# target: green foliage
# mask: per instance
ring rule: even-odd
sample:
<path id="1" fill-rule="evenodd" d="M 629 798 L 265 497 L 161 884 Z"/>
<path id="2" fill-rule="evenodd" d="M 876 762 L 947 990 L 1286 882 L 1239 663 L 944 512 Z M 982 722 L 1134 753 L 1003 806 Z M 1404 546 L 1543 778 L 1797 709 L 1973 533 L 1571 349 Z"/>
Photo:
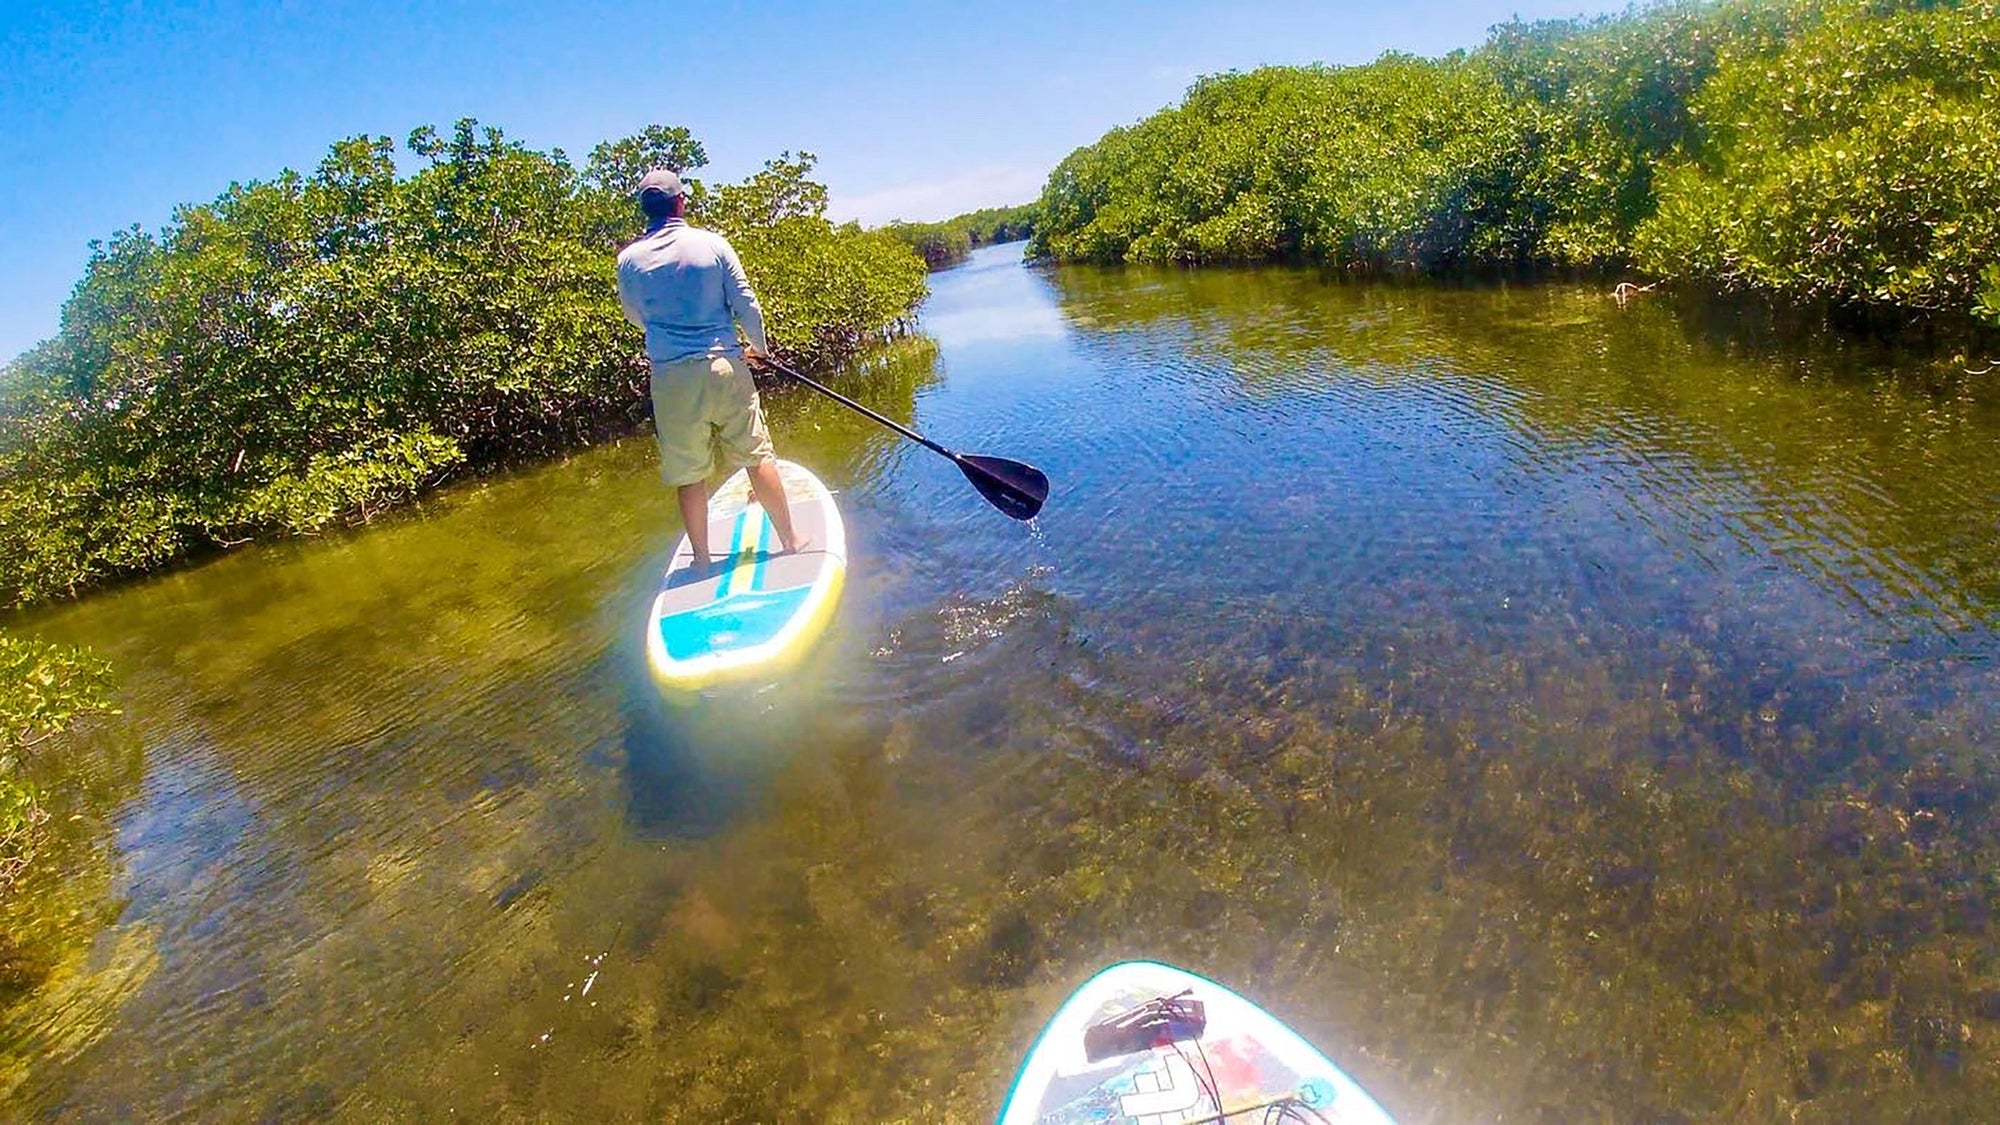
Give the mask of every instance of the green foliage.
<path id="1" fill-rule="evenodd" d="M 1811 5 L 1745 0 L 1715 3 L 1672 2 L 1620 17 L 1508 23 L 1495 27 L 1477 57 L 1515 102 L 1525 128 L 1527 167 L 1523 204 L 1544 221 L 1538 258 L 1564 265 L 1610 265 L 1628 258 L 1632 233 L 1654 210 L 1653 177 L 1656 162 L 1697 145 L 1702 133 L 1688 102 L 1715 71 L 1725 45 L 1768 44 L 1815 17 Z"/>
<path id="2" fill-rule="evenodd" d="M 1980 296 L 1973 309 L 1973 314 L 1981 320 L 1996 327 L 2000 327 L 2000 262 L 1986 267 L 1982 272 L 1983 287 Z"/>
<path id="3" fill-rule="evenodd" d="M 66 966 L 80 964 L 100 930 L 117 916 L 120 904 L 111 893 L 111 853 L 100 844 L 109 831 L 109 814 L 136 789 L 139 754 L 123 755 L 124 770 L 106 762 L 104 751 L 118 740 L 92 737 L 64 739 L 59 754 L 40 750 L 44 742 L 83 715 L 109 711 L 109 666 L 84 651 L 0 633 L 0 1014 L 12 1016 L 14 1006 L 43 987 Z M 0 1102 L 22 1081 L 22 1042 L 0 1050 Z"/>
<path id="4" fill-rule="evenodd" d="M 808 151 L 796 155 L 787 152 L 767 162 L 762 169 L 743 184 L 724 186 L 710 199 L 702 200 L 691 213 L 691 218 L 736 239 L 753 240 L 761 232 L 793 219 L 823 220 L 829 199 L 825 187 L 809 178 L 817 157 Z"/>
<path id="5" fill-rule="evenodd" d="M 1981 310 L 1982 274 L 2000 250 L 2000 16 L 1991 0 L 1965 4 L 1850 0 L 1727 0 L 1721 3 L 1667 3 L 1613 17 L 1500 25 L 1479 50 L 1432 61 L 1391 54 L 1362 67 L 1269 68 L 1200 79 L 1179 103 L 1069 155 L 1047 181 L 1033 250 L 1067 260 L 1197 262 L 1298 259 L 1338 266 L 1435 270 L 1486 266 L 1638 266 L 1656 275 L 1807 300 L 1958 313 Z"/>
<path id="6" fill-rule="evenodd" d="M 601 143 L 593 148 L 584 171 L 584 181 L 592 187 L 614 196 L 629 196 L 636 192 L 640 181 L 649 172 L 663 167 L 679 173 L 704 167 L 707 162 L 705 148 L 686 128 L 653 124 L 633 136 Z"/>
<path id="7" fill-rule="evenodd" d="M 1006 207 L 988 208 L 966 213 L 947 221 L 964 229 L 974 247 L 1024 240 L 1032 236 L 1038 217 L 1038 204 L 1032 202 Z"/>
<path id="8" fill-rule="evenodd" d="M 437 471 L 464 460 L 458 444 L 421 430 L 406 434 L 383 434 L 361 440 L 356 446 L 336 452 L 314 454 L 302 467 L 284 469 L 242 498 L 237 518 L 248 525 L 276 527 L 295 534 L 307 533 L 340 520 L 350 512 L 366 516 L 370 507 L 385 506 L 414 496 Z"/>
<path id="9" fill-rule="evenodd" d="M 1199 262 L 1301 257 L 1338 264 L 1436 268 L 1483 260 L 1511 260 L 1532 251 L 1534 231 L 1513 221 L 1522 167 L 1520 126 L 1499 83 L 1460 56 L 1437 61 L 1390 55 L 1365 68 L 1277 67 L 1201 79 L 1180 104 L 1072 154 L 1052 174 L 1042 200 L 1043 224 L 1035 234 L 1035 249 L 1064 259 Z"/>
<path id="10" fill-rule="evenodd" d="M 811 153 L 783 154 L 742 184 L 725 186 L 699 204 L 694 218 L 730 237 L 759 291 L 773 348 L 799 357 L 849 356 L 905 323 L 927 292 L 926 264 L 893 236 L 861 230 L 856 224 L 835 225 L 826 219 L 827 190 L 809 178 L 816 159 Z"/>
<path id="11" fill-rule="evenodd" d="M 631 424 L 645 401 L 642 341 L 618 311 L 613 271 L 616 248 L 642 229 L 630 188 L 648 167 L 700 168 L 705 151 L 686 130 L 661 126 L 596 147 L 580 173 L 558 152 L 535 152 L 468 118 L 446 135 L 424 126 L 407 139 L 422 167 L 399 178 L 389 137 L 355 137 L 336 143 L 314 172 L 233 185 L 212 203 L 185 206 L 157 233 L 131 228 L 98 245 L 64 313 L 60 334 L 13 363 L 0 383 L 0 605 L 68 595 L 93 582 L 268 533 L 308 533 L 363 517 L 439 483 L 451 472 L 561 449 Z M 825 188 L 809 179 L 813 158 L 784 156 L 743 184 L 695 192 L 696 214 L 731 235 L 769 310 L 773 339 L 800 361 L 842 356 L 907 319 L 925 293 L 921 264 L 903 248 L 824 220 Z"/>
<path id="12" fill-rule="evenodd" d="M 109 666 L 79 650 L 21 638 L 0 631 L 0 761 L 8 761 L 54 731 L 60 730 L 78 715 L 103 710 L 109 686 Z"/>
<path id="13" fill-rule="evenodd" d="M 933 271 L 961 264 L 976 247 L 1026 239 L 1033 233 L 1038 209 L 1035 203 L 999 208 L 986 208 L 934 223 L 890 223 L 882 229 L 918 252 Z"/>
<path id="14" fill-rule="evenodd" d="M 25 782 L 8 774 L 0 774 L 0 899 L 8 896 L 17 880 L 32 861 L 38 848 L 38 836 L 48 816 L 40 805 L 38 792 Z"/>
<path id="15" fill-rule="evenodd" d="M 1934 311 L 1979 312 L 1986 272 L 2000 256 L 2000 84 L 2000 13 L 1991 2 L 1878 13 L 1865 8 L 1843 11 L 1778 46 L 1732 53 L 1693 103 L 1711 138 L 1698 155 L 1662 176 L 1659 211 L 1637 237 L 1638 262 L 1651 272 L 1809 301 Z"/>
<path id="16" fill-rule="evenodd" d="M 40 741 L 63 728 L 79 715 L 108 709 L 109 666 L 81 651 L 15 637 L 0 631 L 0 901 L 6 900 L 40 848 L 42 831 L 47 819 L 38 789 L 20 775 L 21 757 Z M 0 964 L 8 960 L 5 940 L 0 938 Z"/>
<path id="17" fill-rule="evenodd" d="M 970 233 L 965 227 L 949 222 L 925 223 L 911 223 L 895 222 L 881 229 L 913 249 L 924 259 L 928 269 L 935 271 L 962 263 L 969 256 L 974 245 Z"/>

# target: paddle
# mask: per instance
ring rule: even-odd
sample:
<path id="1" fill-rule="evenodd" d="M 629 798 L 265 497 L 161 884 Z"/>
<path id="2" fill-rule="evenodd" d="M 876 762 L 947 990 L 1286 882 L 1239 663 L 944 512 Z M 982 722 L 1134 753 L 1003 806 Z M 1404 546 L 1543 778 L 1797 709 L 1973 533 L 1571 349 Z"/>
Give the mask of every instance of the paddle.
<path id="1" fill-rule="evenodd" d="M 1049 488 L 1048 478 L 1040 470 L 1021 462 L 995 457 L 960 453 L 949 449 L 768 357 L 760 357 L 761 362 L 954 462 L 966 478 L 990 504 L 1012 519 L 1026 521 L 1035 517 L 1047 499 Z"/>

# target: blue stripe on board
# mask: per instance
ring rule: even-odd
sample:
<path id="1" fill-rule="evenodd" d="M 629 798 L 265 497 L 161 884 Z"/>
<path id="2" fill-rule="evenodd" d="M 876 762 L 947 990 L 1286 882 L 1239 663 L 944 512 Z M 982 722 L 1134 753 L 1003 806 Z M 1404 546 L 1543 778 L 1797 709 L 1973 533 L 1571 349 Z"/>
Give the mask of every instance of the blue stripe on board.
<path id="1" fill-rule="evenodd" d="M 716 599 L 719 601 L 728 596 L 732 587 L 737 568 L 737 561 L 741 548 L 747 522 L 748 508 L 738 514 L 734 523 L 731 543 L 727 557 L 727 567 L 717 588 Z"/>
<path id="2" fill-rule="evenodd" d="M 760 533 L 757 538 L 758 548 L 749 585 L 751 591 L 762 591 L 767 575 L 767 563 L 772 552 L 764 545 L 775 541 L 775 530 L 768 517 L 760 505 Z"/>
<path id="3" fill-rule="evenodd" d="M 687 660 L 702 656 L 754 647 L 775 638 L 799 611 L 814 588 L 808 584 L 774 591 L 744 592 L 660 619 L 660 635 L 670 659 Z"/>

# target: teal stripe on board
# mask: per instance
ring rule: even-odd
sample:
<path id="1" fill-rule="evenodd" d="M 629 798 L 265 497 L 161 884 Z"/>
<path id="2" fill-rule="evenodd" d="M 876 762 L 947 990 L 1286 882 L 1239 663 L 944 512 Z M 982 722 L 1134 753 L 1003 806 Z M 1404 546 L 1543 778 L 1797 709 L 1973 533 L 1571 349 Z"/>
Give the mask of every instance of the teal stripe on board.
<path id="1" fill-rule="evenodd" d="M 731 590 L 737 569 L 736 560 L 740 552 L 747 523 L 748 508 L 739 513 L 734 523 L 731 543 L 727 557 L 729 563 L 718 586 L 715 598 L 719 601 L 728 596 Z"/>
<path id="2" fill-rule="evenodd" d="M 752 592 L 763 590 L 766 578 L 767 564 L 772 552 L 764 545 L 775 541 L 774 527 L 760 505 L 760 533 L 756 540 L 760 545 L 752 572 L 749 588 Z"/>
<path id="3" fill-rule="evenodd" d="M 794 618 L 812 591 L 810 585 L 756 593 L 739 593 L 725 602 L 717 602 L 659 619 L 660 637 L 670 658 L 680 660 L 751 647 L 773 639 Z"/>

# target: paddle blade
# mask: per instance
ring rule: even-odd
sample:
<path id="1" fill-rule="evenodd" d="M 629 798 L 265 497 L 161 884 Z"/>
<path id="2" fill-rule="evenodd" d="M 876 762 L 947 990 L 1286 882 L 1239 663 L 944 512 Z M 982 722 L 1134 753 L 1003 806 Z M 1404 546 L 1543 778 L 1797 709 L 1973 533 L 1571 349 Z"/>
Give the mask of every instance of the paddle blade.
<path id="1" fill-rule="evenodd" d="M 953 458 L 965 476 L 988 502 L 1011 518 L 1024 521 L 1034 518 L 1044 505 L 1049 491 L 1049 481 L 1045 474 L 1030 465 L 997 457 L 960 454 Z"/>

